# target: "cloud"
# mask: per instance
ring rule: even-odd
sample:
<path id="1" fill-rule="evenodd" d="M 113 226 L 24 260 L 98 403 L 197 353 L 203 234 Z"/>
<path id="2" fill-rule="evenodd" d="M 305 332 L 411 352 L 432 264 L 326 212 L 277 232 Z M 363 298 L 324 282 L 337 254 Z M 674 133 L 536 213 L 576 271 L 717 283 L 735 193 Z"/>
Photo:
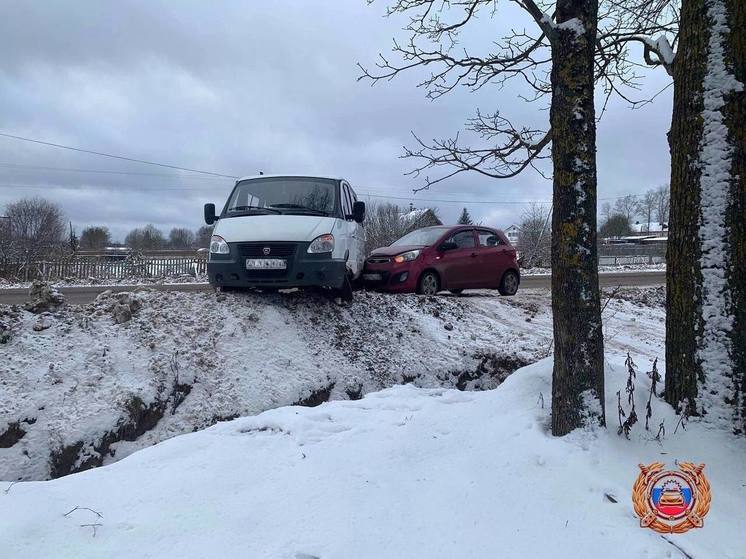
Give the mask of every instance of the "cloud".
<path id="1" fill-rule="evenodd" d="M 326 173 L 346 176 L 362 194 L 408 198 L 422 180 L 404 176 L 414 162 L 400 159 L 403 144 L 411 145 L 411 130 L 425 138 L 448 137 L 457 132 L 478 107 L 488 112 L 498 108 L 522 122 L 544 123 L 549 114 L 516 98 L 517 90 L 487 87 L 475 95 L 462 89 L 433 103 L 415 86 L 425 75 L 416 73 L 373 87 L 358 81 L 357 61 L 372 65 L 378 52 L 388 52 L 394 35 L 401 37 L 402 19 L 383 18 L 384 2 L 369 6 L 362 0 L 263 2 L 142 1 L 115 3 L 89 2 L 21 2 L 5 8 L 0 28 L 0 119 L 4 132 L 138 158 L 238 175 L 266 172 Z M 121 239 L 131 227 L 151 222 L 163 228 L 201 225 L 201 205 L 206 201 L 223 202 L 231 182 L 128 163 L 0 138 L 0 206 L 23 195 L 41 195 L 59 202 L 75 225 L 105 223 Z M 643 110 L 631 111 L 620 102 L 612 102 L 599 127 L 599 188 L 601 198 L 641 191 L 666 181 L 670 167 L 665 133 L 670 123 L 671 99 L 669 91 Z M 411 198 L 416 206 L 437 205 L 447 221 L 454 221 L 464 205 L 477 217 L 493 225 L 508 226 L 520 213 L 521 207 L 506 201 L 551 199 L 551 183 L 532 173 L 502 182 L 466 173 Z M 491 41 L 492 23 L 486 18 L 466 40 L 471 48 Z M 645 84 L 645 95 L 664 85 L 666 77 L 652 72 Z M 57 171 L 40 166 L 139 173 L 127 174 Z M 490 201 L 477 204 L 459 200 Z M 455 202 L 429 202 L 430 198 Z"/>

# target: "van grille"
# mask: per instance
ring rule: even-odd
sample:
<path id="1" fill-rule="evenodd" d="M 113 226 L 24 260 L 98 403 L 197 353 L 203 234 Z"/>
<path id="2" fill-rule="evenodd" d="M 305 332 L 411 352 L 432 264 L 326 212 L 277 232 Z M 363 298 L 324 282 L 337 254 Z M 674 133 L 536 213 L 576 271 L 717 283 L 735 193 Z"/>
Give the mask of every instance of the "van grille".
<path id="1" fill-rule="evenodd" d="M 287 270 L 246 270 L 246 277 L 249 279 L 260 280 L 275 283 L 286 281 L 287 274 Z"/>
<path id="2" fill-rule="evenodd" d="M 253 243 L 237 243 L 236 247 L 238 256 L 249 258 L 287 258 L 295 256 L 297 248 L 297 243 L 284 243 L 280 242 L 260 243 L 255 242 Z M 269 253 L 265 253 L 265 249 L 269 249 Z"/>

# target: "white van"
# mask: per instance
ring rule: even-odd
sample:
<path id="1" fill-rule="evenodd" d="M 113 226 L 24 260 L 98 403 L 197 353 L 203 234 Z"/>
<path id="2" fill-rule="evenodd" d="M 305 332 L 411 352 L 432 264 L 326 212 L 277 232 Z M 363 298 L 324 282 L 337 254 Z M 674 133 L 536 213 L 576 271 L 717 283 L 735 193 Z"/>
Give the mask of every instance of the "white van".
<path id="1" fill-rule="evenodd" d="M 365 207 L 346 180 L 337 178 L 279 175 L 259 175 L 238 180 L 220 214 L 216 216 L 214 204 L 206 204 L 204 208 L 206 224 L 216 223 L 210 243 L 207 268 L 210 284 L 217 288 L 236 287 L 283 288 L 317 286 L 338 290 L 343 298 L 351 298 L 351 282 L 362 273 L 365 258 L 363 222 Z"/>

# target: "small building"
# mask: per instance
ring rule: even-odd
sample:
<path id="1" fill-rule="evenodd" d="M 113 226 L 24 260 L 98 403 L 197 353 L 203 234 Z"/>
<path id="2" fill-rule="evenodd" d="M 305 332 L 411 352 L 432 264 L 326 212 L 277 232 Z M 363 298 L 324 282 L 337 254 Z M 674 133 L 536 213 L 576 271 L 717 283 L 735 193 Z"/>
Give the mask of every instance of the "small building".
<path id="1" fill-rule="evenodd" d="M 503 230 L 509 241 L 513 246 L 517 245 L 520 235 L 520 229 L 517 225 L 513 224 L 507 228 Z"/>
<path id="2" fill-rule="evenodd" d="M 409 231 L 431 226 L 444 225 L 438 217 L 433 209 L 429 208 L 414 209 L 410 207 L 410 211 L 401 215 L 400 218 L 406 230 Z"/>

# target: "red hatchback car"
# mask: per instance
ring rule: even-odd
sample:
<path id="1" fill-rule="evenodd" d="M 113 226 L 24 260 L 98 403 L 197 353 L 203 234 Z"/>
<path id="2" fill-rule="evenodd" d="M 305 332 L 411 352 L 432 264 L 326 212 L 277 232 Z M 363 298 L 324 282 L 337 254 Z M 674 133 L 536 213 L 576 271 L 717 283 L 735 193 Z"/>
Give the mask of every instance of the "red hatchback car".
<path id="1" fill-rule="evenodd" d="M 433 226 L 413 231 L 388 246 L 374 250 L 366 261 L 363 278 L 367 285 L 395 292 L 414 292 L 432 295 L 444 289 L 457 294 L 466 289 L 497 289 L 503 295 L 515 295 L 520 282 L 520 276 L 515 249 L 500 230 L 479 226 Z"/>

